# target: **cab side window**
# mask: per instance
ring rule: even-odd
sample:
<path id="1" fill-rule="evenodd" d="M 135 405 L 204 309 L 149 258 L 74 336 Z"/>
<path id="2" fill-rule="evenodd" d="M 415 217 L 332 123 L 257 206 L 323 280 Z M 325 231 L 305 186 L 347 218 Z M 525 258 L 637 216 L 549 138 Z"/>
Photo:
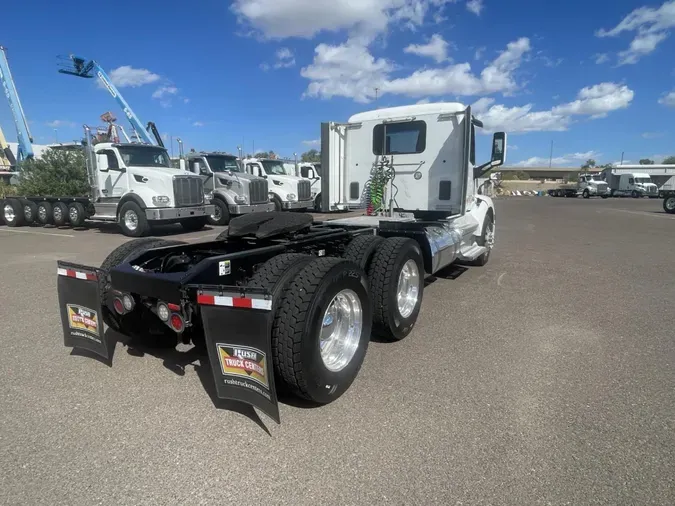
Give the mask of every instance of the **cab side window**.
<path id="1" fill-rule="evenodd" d="M 634 184 L 634 178 L 629 178 L 629 184 Z"/>

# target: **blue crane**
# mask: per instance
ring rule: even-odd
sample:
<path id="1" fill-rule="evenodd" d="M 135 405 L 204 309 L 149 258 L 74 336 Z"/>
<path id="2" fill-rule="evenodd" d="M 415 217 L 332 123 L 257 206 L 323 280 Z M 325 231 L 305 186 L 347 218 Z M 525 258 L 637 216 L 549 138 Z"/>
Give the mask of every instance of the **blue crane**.
<path id="1" fill-rule="evenodd" d="M 13 80 L 6 54 L 6 49 L 0 45 L 0 82 L 2 82 L 5 94 L 8 100 L 10 109 L 12 113 L 16 128 L 18 145 L 17 160 L 19 162 L 34 156 L 32 145 L 33 139 L 30 133 L 29 127 Z"/>
<path id="2" fill-rule="evenodd" d="M 86 78 L 98 77 L 110 93 L 116 100 L 122 109 L 131 124 L 133 129 L 143 142 L 152 145 L 162 145 L 161 137 L 155 133 L 154 123 L 149 123 L 147 130 L 143 125 L 128 103 L 114 85 L 108 75 L 99 64 L 95 61 L 73 55 L 70 55 L 68 64 L 59 69 L 60 73 Z M 154 142 L 148 131 L 153 126 Z"/>

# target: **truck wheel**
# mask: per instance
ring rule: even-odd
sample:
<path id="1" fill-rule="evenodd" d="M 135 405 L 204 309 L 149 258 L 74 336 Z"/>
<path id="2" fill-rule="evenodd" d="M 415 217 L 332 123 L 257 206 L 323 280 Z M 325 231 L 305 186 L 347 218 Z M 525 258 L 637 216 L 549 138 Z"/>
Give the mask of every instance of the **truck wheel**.
<path id="1" fill-rule="evenodd" d="M 670 195 L 663 200 L 663 208 L 665 212 L 671 214 L 675 214 L 675 195 Z"/>
<path id="2" fill-rule="evenodd" d="M 39 223 L 44 225 L 48 225 L 53 223 L 53 208 L 51 203 L 47 201 L 43 201 L 38 204 L 37 209 L 37 218 Z"/>
<path id="3" fill-rule="evenodd" d="M 215 208 L 214 213 L 208 217 L 208 224 L 216 226 L 224 226 L 228 225 L 231 219 L 229 209 L 227 203 L 219 198 L 214 198 L 212 202 Z"/>
<path id="4" fill-rule="evenodd" d="M 558 189 L 557 192 L 557 197 L 564 197 L 564 193 L 562 189 Z"/>
<path id="5" fill-rule="evenodd" d="M 373 334 L 388 341 L 397 341 L 406 337 L 412 330 L 418 316 L 422 300 L 424 284 L 424 270 L 422 254 L 418 243 L 412 239 L 400 237 L 393 237 L 385 240 L 377 249 L 368 269 L 370 292 L 373 302 Z"/>
<path id="6" fill-rule="evenodd" d="M 318 404 L 328 404 L 342 395 L 349 387 L 357 375 L 365 356 L 369 342 L 372 323 L 372 306 L 365 287 L 366 279 L 363 270 L 353 263 L 340 258 L 325 257 L 313 260 L 297 273 L 279 301 L 272 330 L 272 339 L 276 344 L 278 359 L 278 375 L 284 387 L 296 395 Z"/>
<path id="7" fill-rule="evenodd" d="M 588 190 L 586 189 L 585 189 L 582 194 L 582 195 L 584 199 L 588 199 L 590 198 L 590 194 Z"/>
<path id="8" fill-rule="evenodd" d="M 18 227 L 24 224 L 24 214 L 23 207 L 18 199 L 10 198 L 3 201 L 2 205 L 3 209 L 3 218 L 8 227 Z"/>
<path id="9" fill-rule="evenodd" d="M 633 190 L 631 194 L 632 198 L 638 198 L 640 197 L 639 193 L 635 190 Z"/>
<path id="10" fill-rule="evenodd" d="M 53 217 L 53 221 L 54 225 L 58 227 L 66 225 L 68 223 L 68 219 L 69 211 L 67 206 L 62 202 L 55 202 L 53 205 L 53 212 L 52 210 Z"/>
<path id="11" fill-rule="evenodd" d="M 118 223 L 124 235 L 131 237 L 141 237 L 147 234 L 150 228 L 148 221 L 145 214 L 138 204 L 132 201 L 128 201 L 122 205 L 119 214 Z"/>
<path id="12" fill-rule="evenodd" d="M 84 225 L 86 219 L 86 215 L 84 207 L 81 203 L 77 202 L 69 204 L 68 211 L 69 221 L 73 227 L 80 227 Z"/>
<path id="13" fill-rule="evenodd" d="M 140 304 L 136 304 L 136 309 L 130 313 L 123 315 L 119 315 L 115 313 L 111 301 L 108 305 L 108 293 L 110 289 L 110 281 L 108 273 L 112 268 L 122 263 L 133 254 L 136 254 L 153 248 L 183 244 L 186 244 L 180 241 L 149 238 L 141 238 L 128 241 L 114 249 L 105 259 L 102 263 L 100 268 L 106 273 L 105 279 L 101 284 L 100 294 L 103 319 L 106 324 L 115 330 L 124 334 L 130 336 L 139 331 L 138 325 L 140 321 L 140 313 L 148 310 Z"/>
<path id="14" fill-rule="evenodd" d="M 602 195 L 602 197 L 601 195 L 602 199 L 607 199 L 608 197 L 608 195 Z"/>
<path id="15" fill-rule="evenodd" d="M 272 199 L 271 199 L 274 204 L 275 208 L 275 212 L 276 211 L 280 212 L 283 211 L 283 207 L 281 199 L 276 195 L 273 195 Z"/>
<path id="16" fill-rule="evenodd" d="M 23 207 L 23 211 L 24 219 L 27 224 L 33 224 L 37 219 L 37 206 L 34 202 L 27 199 L 20 199 L 20 202 Z"/>
<path id="17" fill-rule="evenodd" d="M 352 261 L 365 270 L 369 265 L 377 248 L 385 239 L 380 236 L 365 234 L 356 237 L 348 244 L 342 256 L 344 259 Z"/>
<path id="18" fill-rule="evenodd" d="M 615 191 L 613 188 L 611 191 L 610 189 L 610 197 L 612 197 L 612 198 L 616 196 Z"/>
<path id="19" fill-rule="evenodd" d="M 186 232 L 193 232 L 201 230 L 205 227 L 207 223 L 208 217 L 193 217 L 195 218 L 190 218 L 179 221 L 181 225 Z"/>

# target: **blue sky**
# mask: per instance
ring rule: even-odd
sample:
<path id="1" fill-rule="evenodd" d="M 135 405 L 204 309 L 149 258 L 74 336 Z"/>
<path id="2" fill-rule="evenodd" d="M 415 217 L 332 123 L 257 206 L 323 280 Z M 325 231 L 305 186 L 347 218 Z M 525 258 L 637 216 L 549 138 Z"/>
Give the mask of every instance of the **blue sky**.
<path id="1" fill-rule="evenodd" d="M 552 140 L 555 165 L 578 165 L 590 156 L 603 163 L 618 161 L 623 151 L 626 161 L 675 154 L 675 35 L 675 2 L 609 1 L 383 0 L 253 0 L 182 2 L 171 8 L 167 2 L 100 2 L 35 0 L 4 5 L 0 43 L 8 48 L 10 64 L 36 144 L 79 138 L 82 123 L 97 124 L 99 115 L 109 110 L 124 118 L 113 99 L 93 81 L 57 74 L 56 56 L 74 53 L 97 60 L 112 76 L 142 121 L 154 121 L 166 138 L 180 136 L 189 148 L 233 151 L 243 143 L 247 152 L 271 149 L 287 157 L 317 146 L 321 121 L 345 121 L 351 114 L 369 109 L 425 101 L 457 101 L 475 105 L 475 113 L 490 129 L 510 132 L 509 164 L 547 165 Z M 0 100 L 0 124 L 9 140 L 16 140 L 8 105 Z M 488 136 L 481 137 L 479 160 L 487 156 Z"/>

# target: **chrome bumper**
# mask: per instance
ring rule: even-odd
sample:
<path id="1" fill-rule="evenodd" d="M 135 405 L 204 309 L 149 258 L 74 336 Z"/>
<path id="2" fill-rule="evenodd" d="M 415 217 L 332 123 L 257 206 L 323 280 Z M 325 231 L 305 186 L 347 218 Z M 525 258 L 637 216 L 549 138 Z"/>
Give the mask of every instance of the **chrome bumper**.
<path id="1" fill-rule="evenodd" d="M 146 209 L 146 217 L 149 221 L 166 220 L 171 220 L 194 217 L 208 216 L 215 213 L 215 209 L 214 205 L 205 205 L 201 206 L 176 208 L 150 208 Z"/>
<path id="2" fill-rule="evenodd" d="M 245 214 L 255 212 L 266 212 L 273 211 L 275 207 L 274 203 L 268 202 L 270 203 L 247 205 L 236 205 L 228 204 L 228 209 L 231 214 Z"/>
<path id="3" fill-rule="evenodd" d="M 305 201 L 296 201 L 290 202 L 288 201 L 282 202 L 282 209 L 304 209 L 313 207 L 313 200 L 307 200 Z"/>

